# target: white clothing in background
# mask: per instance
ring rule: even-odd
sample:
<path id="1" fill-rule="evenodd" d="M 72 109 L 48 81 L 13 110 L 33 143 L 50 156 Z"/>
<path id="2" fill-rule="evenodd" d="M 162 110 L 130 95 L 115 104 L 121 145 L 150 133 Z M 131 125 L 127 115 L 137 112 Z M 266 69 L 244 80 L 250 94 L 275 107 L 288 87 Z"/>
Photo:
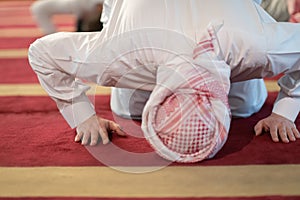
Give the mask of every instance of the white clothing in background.
<path id="1" fill-rule="evenodd" d="M 259 4 L 263 3 L 262 2 L 262 0 L 252 0 L 255 2 Z"/>
<path id="2" fill-rule="evenodd" d="M 150 0 L 119 0 L 114 2 L 112 16 L 107 27 L 101 33 L 58 33 L 46 36 L 33 43 L 29 50 L 29 60 L 32 67 L 37 74 L 42 86 L 56 102 L 60 111 L 71 127 L 75 127 L 96 113 L 93 106 L 85 94 L 89 87 L 77 79 L 81 79 L 95 82 L 100 85 L 151 91 L 154 87 L 159 76 L 159 71 L 166 67 L 174 67 L 179 64 L 177 60 L 178 56 L 185 58 L 189 62 L 193 62 L 193 51 L 209 24 L 214 28 L 219 45 L 215 52 L 220 60 L 214 61 L 199 57 L 196 64 L 211 72 L 215 76 L 225 85 L 236 82 L 265 77 L 270 77 L 285 72 L 285 76 L 279 80 L 281 91 L 272 111 L 294 121 L 300 109 L 300 24 L 277 23 L 258 5 L 251 0 L 228 0 L 224 1 L 216 0 Z M 214 66 L 226 62 L 226 69 L 229 73 L 216 74 Z M 173 80 L 175 85 L 177 80 Z"/>
<path id="3" fill-rule="evenodd" d="M 288 7 L 287 0 L 263 0 L 261 4 L 262 7 L 277 21 L 283 22 L 287 22 L 289 20 L 290 16 L 288 9 Z"/>
<path id="4" fill-rule="evenodd" d="M 101 16 L 100 21 L 102 22 L 105 27 L 108 22 L 109 21 L 112 9 L 112 7 L 114 0 L 104 0 L 103 5 L 102 13 Z"/>
<path id="5" fill-rule="evenodd" d="M 57 32 L 55 25 L 52 21 L 52 16 L 56 15 L 57 14 L 72 14 L 79 18 L 85 13 L 91 12 L 96 9 L 96 5 L 98 4 L 102 4 L 104 0 L 38 0 L 33 3 L 30 9 L 33 16 L 37 24 L 42 30 L 45 35 Z"/>

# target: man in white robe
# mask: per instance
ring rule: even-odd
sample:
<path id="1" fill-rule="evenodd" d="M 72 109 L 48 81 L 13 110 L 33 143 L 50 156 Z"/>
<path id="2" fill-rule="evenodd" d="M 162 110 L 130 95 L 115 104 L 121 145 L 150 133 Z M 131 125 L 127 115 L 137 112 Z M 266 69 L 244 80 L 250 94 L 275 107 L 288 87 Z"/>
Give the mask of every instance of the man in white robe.
<path id="1" fill-rule="evenodd" d="M 213 109 L 213 121 L 217 122 L 222 134 L 229 131 L 230 117 L 225 98 L 219 101 L 209 100 L 229 93 L 230 82 L 237 82 L 273 76 L 282 73 L 286 73 L 279 81 L 281 89 L 270 116 L 258 122 L 255 128 L 256 135 L 260 135 L 264 131 L 270 132 L 273 141 L 277 142 L 280 140 L 287 143 L 296 140 L 300 135 L 294 123 L 300 109 L 300 63 L 300 24 L 277 23 L 256 3 L 251 0 L 229 0 L 225 1 L 213 0 L 169 0 L 165 1 L 157 0 L 119 0 L 114 2 L 111 19 L 101 33 L 59 33 L 44 37 L 32 44 L 29 50 L 29 60 L 32 67 L 37 74 L 42 86 L 56 102 L 61 113 L 72 128 L 77 127 L 76 141 L 82 140 L 82 144 L 88 144 L 95 145 L 100 136 L 104 144 L 109 143 L 107 131 L 113 131 L 121 135 L 125 135 L 116 123 L 97 117 L 93 106 L 85 94 L 88 88 L 80 79 L 95 82 L 100 85 L 149 91 L 153 91 L 143 114 L 143 128 L 145 135 L 151 135 L 156 130 L 151 128 L 151 124 L 156 124 L 148 114 L 152 112 L 151 102 L 170 97 L 159 93 L 161 86 L 167 86 L 172 91 L 182 91 L 181 84 L 185 85 L 180 78 L 186 75 L 191 76 L 190 72 L 184 72 L 188 68 L 197 66 L 209 73 L 214 82 L 218 81 L 221 88 L 208 89 L 208 92 L 212 91 L 203 102 L 211 102 L 206 113 Z M 223 136 L 222 141 L 215 137 L 210 137 L 217 141 L 208 141 L 209 151 L 198 158 L 190 157 L 181 157 L 182 152 L 178 155 L 169 152 L 168 139 L 162 144 L 165 149 L 156 149 L 162 156 L 168 159 L 181 162 L 192 162 L 211 157 L 221 148 L 227 137 Z M 196 94 L 207 94 L 206 88 L 201 85 L 201 92 Z M 190 77 L 185 77 L 188 81 L 195 80 Z M 215 129 L 209 132 L 218 135 Z M 171 108 L 166 105 L 166 113 Z M 157 138 L 149 142 L 155 143 Z M 205 127 L 209 130 L 214 127 Z M 192 87 L 191 94 L 195 91 Z M 159 138 L 163 137 L 158 132 Z M 207 107 L 199 105 L 203 109 Z"/>

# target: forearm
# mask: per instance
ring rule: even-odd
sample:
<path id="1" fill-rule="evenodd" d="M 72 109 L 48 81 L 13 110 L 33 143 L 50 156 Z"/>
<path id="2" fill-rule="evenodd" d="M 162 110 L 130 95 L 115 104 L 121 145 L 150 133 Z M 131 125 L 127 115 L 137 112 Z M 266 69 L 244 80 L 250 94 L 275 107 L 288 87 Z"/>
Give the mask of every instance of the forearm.
<path id="1" fill-rule="evenodd" d="M 77 70 L 75 65 L 71 65 L 68 70 L 62 67 L 59 67 L 52 57 L 48 54 L 49 48 L 40 40 L 38 40 L 30 46 L 29 51 L 29 60 L 30 64 L 37 75 L 40 82 L 42 86 L 52 99 L 56 102 L 59 109 L 65 119 L 72 128 L 73 128 L 87 119 L 95 113 L 94 108 L 85 93 L 89 88 L 89 87 L 78 80 L 75 79 Z"/>
<path id="2" fill-rule="evenodd" d="M 287 74 L 281 78 L 278 82 L 281 88 L 281 91 L 280 91 L 273 108 L 273 113 L 275 113 L 284 117 L 294 122 L 299 113 L 300 109 L 300 73 L 296 71 L 291 73 Z"/>
<path id="3" fill-rule="evenodd" d="M 95 114 L 94 106 L 86 95 L 84 91 L 82 94 L 78 96 L 74 92 L 74 96 L 71 101 L 67 101 L 60 99 L 51 96 L 55 101 L 60 112 L 71 128 L 75 128 L 76 127 L 80 124 L 85 121 L 93 115 Z"/>

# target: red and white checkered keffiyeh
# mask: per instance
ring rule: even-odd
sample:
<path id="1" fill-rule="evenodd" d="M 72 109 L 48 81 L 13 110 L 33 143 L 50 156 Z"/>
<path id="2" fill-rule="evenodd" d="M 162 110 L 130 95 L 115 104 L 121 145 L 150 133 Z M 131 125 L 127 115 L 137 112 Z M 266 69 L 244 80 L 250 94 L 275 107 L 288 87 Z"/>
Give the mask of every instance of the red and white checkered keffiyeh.
<path id="1" fill-rule="evenodd" d="M 180 66 L 177 71 L 184 80 L 178 87 L 172 88 L 170 78 L 176 86 L 180 80 L 172 75 L 166 75 L 165 86 L 157 85 L 153 91 L 144 109 L 142 126 L 145 137 L 160 156 L 172 161 L 181 162 L 197 162 L 207 158 L 213 157 L 221 148 L 224 144 L 227 138 L 229 126 L 228 121 L 230 122 L 230 111 L 228 103 L 227 92 L 218 80 L 214 79 L 209 72 L 195 66 L 185 67 Z M 193 53 L 195 59 L 202 54 L 208 53 L 214 51 L 214 37 L 212 32 L 208 31 L 207 38 L 203 38 L 198 44 Z"/>

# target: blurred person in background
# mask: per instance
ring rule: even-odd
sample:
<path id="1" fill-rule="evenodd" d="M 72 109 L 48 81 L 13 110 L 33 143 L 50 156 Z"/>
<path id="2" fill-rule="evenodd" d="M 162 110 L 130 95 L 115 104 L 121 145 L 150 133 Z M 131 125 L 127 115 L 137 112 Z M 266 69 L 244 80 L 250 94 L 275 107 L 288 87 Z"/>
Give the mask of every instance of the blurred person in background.
<path id="1" fill-rule="evenodd" d="M 102 25 L 99 21 L 102 9 L 103 0 L 38 0 L 33 3 L 30 8 L 32 15 L 38 26 L 42 31 L 44 35 L 51 34 L 57 32 L 57 28 L 52 20 L 53 15 L 66 14 L 71 14 L 76 16 L 77 22 L 77 31 L 97 31 L 102 29 Z"/>
<path id="2" fill-rule="evenodd" d="M 298 23 L 296 22 L 300 22 L 300 0 L 262 0 L 261 6 L 276 20 L 279 22 L 289 22 L 287 21 Z"/>

